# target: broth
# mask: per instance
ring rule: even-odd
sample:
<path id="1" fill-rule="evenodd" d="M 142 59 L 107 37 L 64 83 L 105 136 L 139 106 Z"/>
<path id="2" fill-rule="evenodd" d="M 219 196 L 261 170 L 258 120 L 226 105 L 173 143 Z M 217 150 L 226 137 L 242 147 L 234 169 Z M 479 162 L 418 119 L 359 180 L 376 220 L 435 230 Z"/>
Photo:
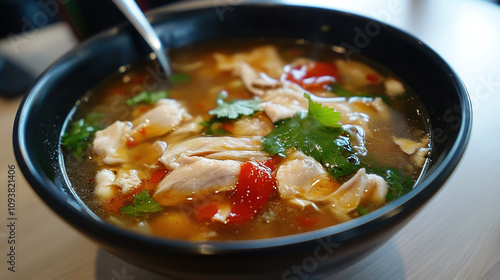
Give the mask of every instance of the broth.
<path id="1" fill-rule="evenodd" d="M 68 121 L 68 127 L 62 141 L 66 168 L 72 185 L 90 209 L 103 219 L 120 226 L 156 236 L 189 240 L 243 240 L 267 238 L 295 234 L 335 225 L 371 212 L 409 191 L 424 169 L 431 146 L 425 108 L 414 93 L 392 73 L 381 66 L 361 57 L 346 62 L 340 48 L 316 43 L 286 40 L 237 39 L 202 43 L 170 51 L 174 73 L 170 84 L 157 70 L 159 65 L 150 60 L 140 64 L 125 66 L 92 90 L 79 102 L 77 111 Z M 339 112 L 341 120 L 333 121 Z"/>

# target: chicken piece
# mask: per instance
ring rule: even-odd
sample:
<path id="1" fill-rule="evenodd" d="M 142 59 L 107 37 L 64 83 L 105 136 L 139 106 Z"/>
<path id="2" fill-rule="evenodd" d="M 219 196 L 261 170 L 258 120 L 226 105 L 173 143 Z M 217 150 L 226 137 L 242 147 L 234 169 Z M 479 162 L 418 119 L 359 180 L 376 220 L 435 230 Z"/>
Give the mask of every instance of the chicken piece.
<path id="1" fill-rule="evenodd" d="M 114 195 L 114 191 L 112 187 L 116 178 L 115 174 L 110 170 L 108 169 L 103 169 L 97 173 L 95 177 L 96 186 L 95 187 L 94 191 L 95 195 L 101 199 L 107 200 L 111 199 Z"/>
<path id="2" fill-rule="evenodd" d="M 238 64 L 235 68 L 234 74 L 239 77 L 240 77 L 243 83 L 247 89 L 255 95 L 260 96 L 264 95 L 267 90 L 281 87 L 282 83 L 277 80 L 268 77 L 264 72 L 258 73 L 251 66 L 244 62 Z"/>
<path id="3" fill-rule="evenodd" d="M 382 206 L 385 202 L 388 189 L 386 181 L 380 176 L 373 174 L 367 174 L 364 168 L 361 168 L 350 180 L 345 183 L 336 191 L 328 197 L 326 199 L 330 201 L 336 209 L 340 210 L 345 213 L 347 213 L 357 209 L 357 206 L 369 202 L 375 205 Z"/>
<path id="4" fill-rule="evenodd" d="M 387 95 L 393 97 L 404 94 L 405 90 L 405 89 L 402 83 L 399 81 L 393 78 L 388 78 L 388 79 L 384 81 L 384 84 L 386 92 Z"/>
<path id="5" fill-rule="evenodd" d="M 273 124 L 265 114 L 257 113 L 253 117 L 249 118 L 242 118 L 236 121 L 233 128 L 232 132 L 235 137 L 250 137 L 256 135 L 261 136 L 265 136 L 271 132 L 274 128 Z"/>
<path id="6" fill-rule="evenodd" d="M 274 46 L 260 46 L 262 47 L 257 47 L 248 52 L 242 52 L 231 55 L 227 55 L 219 53 L 214 53 L 214 58 L 216 62 L 216 68 L 220 71 L 235 71 L 239 64 L 243 62 L 258 70 L 266 73 L 272 77 L 279 78 L 282 73 L 282 70 L 285 65 Z"/>
<path id="7" fill-rule="evenodd" d="M 178 166 L 171 172 L 158 184 L 155 192 L 153 198 L 161 204 L 165 206 L 174 205 L 184 201 L 194 196 L 207 195 L 215 192 L 232 190 L 235 186 L 239 175 L 241 162 L 233 160 L 220 160 L 208 159 L 203 157 L 193 156 L 189 157 L 183 154 L 178 159 Z"/>
<path id="8" fill-rule="evenodd" d="M 265 96 L 262 97 L 261 101 L 262 101 L 261 105 L 266 113 L 273 123 L 293 116 L 298 112 L 307 112 L 308 108 L 308 100 L 303 96 L 305 91 L 299 86 L 293 83 L 284 83 L 283 87 L 267 91 Z"/>
<path id="9" fill-rule="evenodd" d="M 412 163 L 421 168 L 424 164 L 428 154 L 430 150 L 429 144 L 430 140 L 428 136 L 422 137 L 419 142 L 404 138 L 400 138 L 392 136 L 393 141 L 400 147 L 402 151 L 409 155 L 410 155 L 410 159 Z"/>
<path id="10" fill-rule="evenodd" d="M 112 165 L 122 163 L 127 161 L 124 155 L 122 155 L 117 151 L 122 144 L 122 135 L 127 134 L 132 128 L 132 123 L 128 122 L 116 121 L 111 125 L 103 130 L 97 131 L 93 143 L 93 151 L 99 156 L 103 158 L 102 161 L 103 163 Z"/>
<path id="11" fill-rule="evenodd" d="M 276 174 L 277 184 L 278 189 L 282 198 L 287 200 L 291 200 L 296 198 L 310 200 L 318 200 L 316 199 L 310 199 L 311 194 L 318 184 L 321 179 L 329 181 L 330 179 L 328 174 L 322 165 L 313 158 L 304 154 L 303 152 L 295 151 L 287 156 L 287 158 L 279 167 Z"/>
<path id="12" fill-rule="evenodd" d="M 304 201 L 330 203 L 336 210 L 346 214 L 356 209 L 358 205 L 364 204 L 368 202 L 378 205 L 383 205 L 385 202 L 385 198 L 388 189 L 387 184 L 383 178 L 377 175 L 371 174 L 367 174 L 363 167 L 349 180 L 340 186 L 334 181 L 323 167 L 311 157 L 307 156 L 301 152 L 294 152 L 286 161 L 279 166 L 276 176 L 278 189 L 282 197 L 293 202 L 297 199 L 305 205 Z"/>
<path id="13" fill-rule="evenodd" d="M 96 185 L 94 191 L 97 197 L 105 200 L 109 200 L 116 194 L 116 190 L 121 190 L 122 193 L 126 193 L 140 186 L 142 182 L 140 175 L 138 171 L 133 169 L 129 170 L 120 170 L 117 174 L 110 169 L 104 168 L 97 173 L 95 177 Z"/>
<path id="14" fill-rule="evenodd" d="M 375 70 L 369 66 L 361 62 L 353 61 L 338 60 L 334 62 L 340 73 L 341 80 L 346 89 L 353 91 L 356 91 L 367 86 L 368 84 L 373 83 L 373 80 L 370 81 L 367 77 L 369 75 L 373 76 L 376 81 L 382 81 L 383 77 Z"/>
<path id="15" fill-rule="evenodd" d="M 155 108 L 142 115 L 131 122 L 117 121 L 110 126 L 103 130 L 96 132 L 93 144 L 93 151 L 99 156 L 103 158 L 102 162 L 109 165 L 121 164 L 127 162 L 126 153 L 120 153 L 120 149 L 126 148 L 125 142 L 133 138 L 133 144 L 136 145 L 145 140 L 165 134 L 171 131 L 178 126 L 184 121 L 192 118 L 178 101 L 170 99 L 160 99 L 156 104 Z"/>
<path id="16" fill-rule="evenodd" d="M 171 99 L 164 98 L 157 101 L 154 108 L 133 120 L 133 129 L 127 133 L 127 138 L 131 137 L 134 139 L 134 143 L 137 144 L 148 139 L 166 134 L 178 126 L 184 121 L 189 121 L 193 117 L 187 113 L 183 106 L 178 101 Z"/>
<path id="17" fill-rule="evenodd" d="M 262 138 L 257 136 L 250 138 L 240 138 L 223 136 L 225 137 L 197 137 L 178 144 L 177 145 L 169 146 L 159 160 L 168 169 L 173 170 L 180 165 L 179 158 L 183 155 L 190 157 L 197 156 L 212 159 L 225 160 L 223 159 L 242 161 L 258 161 L 270 159 L 270 156 L 261 151 L 262 143 Z"/>

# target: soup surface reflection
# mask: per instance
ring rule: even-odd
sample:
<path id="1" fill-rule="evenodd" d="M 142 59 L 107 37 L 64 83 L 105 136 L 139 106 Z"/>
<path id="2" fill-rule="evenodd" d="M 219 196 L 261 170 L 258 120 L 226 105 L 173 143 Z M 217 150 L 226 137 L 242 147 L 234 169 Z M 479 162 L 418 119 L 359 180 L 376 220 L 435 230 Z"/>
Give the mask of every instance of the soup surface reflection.
<path id="1" fill-rule="evenodd" d="M 268 238 L 300 233 L 338 224 L 372 212 L 411 190 L 425 166 L 431 147 L 426 112 L 416 95 L 393 73 L 363 58 L 346 60 L 341 48 L 299 41 L 277 40 L 236 40 L 204 43 L 170 51 L 174 73 L 168 83 L 155 62 L 148 60 L 141 64 L 121 67 L 117 73 L 89 92 L 80 102 L 61 139 L 68 176 L 73 186 L 85 203 L 101 218 L 114 224 L 156 236 L 196 241 L 209 240 L 242 240 Z"/>

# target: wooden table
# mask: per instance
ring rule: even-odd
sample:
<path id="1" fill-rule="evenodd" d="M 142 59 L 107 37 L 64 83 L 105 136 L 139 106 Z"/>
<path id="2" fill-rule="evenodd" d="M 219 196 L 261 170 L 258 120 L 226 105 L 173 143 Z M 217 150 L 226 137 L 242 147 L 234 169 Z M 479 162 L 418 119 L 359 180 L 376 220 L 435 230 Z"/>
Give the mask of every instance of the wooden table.
<path id="1" fill-rule="evenodd" d="M 487 1 L 443 0 L 394 0 L 320 1 L 308 0 L 308 4 L 324 4 L 330 7 L 353 12 L 375 18 L 398 27 L 416 36 L 435 50 L 458 72 L 468 88 L 474 107 L 474 123 L 472 136 L 467 150 L 461 162 L 444 187 L 409 224 L 379 249 L 355 265 L 326 279 L 500 279 L 500 184 L 496 177 L 499 166 L 500 110 L 500 6 Z M 28 185 L 17 166 L 11 147 L 12 122 L 20 99 L 10 100 L 0 99 L 0 171 L 2 175 L 0 193 L 0 279 L 107 279 L 163 279 L 155 275 L 126 263 L 99 248 L 69 226 L 44 205 Z M 59 24 L 24 35 L 26 40 L 13 42 L 8 39 L 0 40 L 0 52 L 7 54 L 37 74 L 77 42 L 65 24 Z M 15 272 L 9 271 L 9 235 L 7 207 L 7 186 L 9 167 L 13 165 L 15 170 L 16 192 L 16 226 L 15 230 L 16 252 Z M 238 1 L 227 1 L 237 7 Z M 300 1 L 281 1 L 295 3 Z"/>

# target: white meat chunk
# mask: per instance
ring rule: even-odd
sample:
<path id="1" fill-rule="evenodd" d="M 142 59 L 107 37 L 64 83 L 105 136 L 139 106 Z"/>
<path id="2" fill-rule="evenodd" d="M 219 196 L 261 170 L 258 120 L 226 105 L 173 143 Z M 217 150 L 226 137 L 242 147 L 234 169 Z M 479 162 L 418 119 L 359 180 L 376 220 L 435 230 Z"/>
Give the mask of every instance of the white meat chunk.
<path id="1" fill-rule="evenodd" d="M 96 196 L 102 199 L 108 200 L 112 198 L 114 194 L 113 192 L 113 188 L 111 186 L 113 185 L 116 178 L 115 174 L 110 170 L 108 169 L 103 169 L 97 173 L 95 177 L 96 186 L 95 187 L 94 192 Z"/>
<path id="2" fill-rule="evenodd" d="M 138 171 L 133 169 L 129 170 L 119 170 L 117 175 L 111 169 L 104 168 L 97 173 L 95 177 L 96 185 L 95 189 L 95 193 L 99 198 L 107 200 L 111 199 L 115 194 L 116 187 L 123 193 L 126 193 L 140 186 L 142 182 L 140 175 Z"/>
<path id="3" fill-rule="evenodd" d="M 282 86 L 282 83 L 275 79 L 270 78 L 263 72 L 259 73 L 252 68 L 251 66 L 244 62 L 238 64 L 235 68 L 234 74 L 239 77 L 240 77 L 243 83 L 247 89 L 255 95 L 260 96 L 264 95 L 267 90 L 280 87 Z"/>
<path id="4" fill-rule="evenodd" d="M 171 170 L 175 169 L 180 165 L 179 158 L 183 155 L 190 157 L 194 156 L 220 160 L 227 159 L 241 161 L 258 161 L 270 159 L 270 156 L 261 151 L 262 143 L 262 138 L 257 136 L 250 138 L 240 138 L 223 136 L 225 137 L 197 137 L 178 144 L 177 145 L 169 146 L 159 160 L 167 168 Z"/>
<path id="5" fill-rule="evenodd" d="M 133 120 L 134 127 L 128 134 L 133 137 L 139 135 L 142 141 L 168 133 L 178 126 L 184 121 L 189 121 L 192 117 L 185 109 L 180 102 L 172 99 L 163 98 L 157 101 L 154 108 Z M 140 132 L 146 127 L 151 127 L 155 129 L 150 129 L 146 135 Z"/>
<path id="6" fill-rule="evenodd" d="M 373 174 L 367 174 L 364 168 L 357 171 L 355 176 L 345 183 L 328 198 L 332 203 L 334 207 L 345 213 L 356 210 L 358 205 L 362 202 L 368 201 L 376 205 L 382 206 L 384 204 L 388 188 L 386 181 L 380 176 Z"/>
<path id="7" fill-rule="evenodd" d="M 392 97 L 400 95 L 404 93 L 405 91 L 405 89 L 402 83 L 399 81 L 393 78 L 390 78 L 384 81 L 384 85 L 386 90 L 386 93 L 387 95 Z"/>
<path id="8" fill-rule="evenodd" d="M 220 71 L 235 71 L 241 63 L 246 63 L 260 72 L 261 71 L 266 73 L 272 77 L 278 78 L 282 74 L 282 70 L 285 64 L 279 55 L 277 49 L 273 46 L 261 46 L 255 48 L 248 52 L 241 52 L 230 55 L 219 53 L 214 53 L 214 58 L 216 62 L 216 68 Z"/>
<path id="9" fill-rule="evenodd" d="M 108 164 L 117 164 L 125 162 L 126 158 L 118 153 L 118 149 L 122 144 L 122 135 L 128 133 L 132 128 L 132 123 L 128 122 L 116 121 L 111 125 L 103 130 L 97 131 L 93 143 L 93 150 L 97 155 L 102 157 L 103 163 Z"/>
<path id="10" fill-rule="evenodd" d="M 383 77 L 375 70 L 369 66 L 363 63 L 351 60 L 351 61 L 338 60 L 334 62 L 338 69 L 340 74 L 340 78 L 345 86 L 347 90 L 354 90 L 365 87 L 371 82 L 367 79 L 367 75 L 373 75 L 378 81 L 382 81 Z"/>
<path id="11" fill-rule="evenodd" d="M 126 193 L 133 189 L 134 189 L 140 186 L 142 181 L 141 180 L 138 174 L 137 170 L 131 169 L 133 170 L 125 171 L 120 171 L 114 183 L 117 186 L 121 189 L 123 193 Z"/>
<path id="12" fill-rule="evenodd" d="M 234 123 L 234 126 L 232 131 L 234 136 L 239 137 L 250 137 L 255 135 L 260 136 L 265 136 L 271 132 L 274 128 L 273 124 L 268 118 L 261 114 L 257 114 L 257 115 L 250 118 L 242 118 L 238 120 Z"/>
<path id="13" fill-rule="evenodd" d="M 179 165 L 171 172 L 159 183 L 153 196 L 159 203 L 165 206 L 177 204 L 195 195 L 207 195 L 215 192 L 232 190 L 236 184 L 239 176 L 241 162 L 233 160 L 214 160 L 196 156 L 188 157 L 182 154 L 178 161 Z"/>
<path id="14" fill-rule="evenodd" d="M 292 202 L 297 201 L 301 201 L 305 206 L 304 201 L 329 203 L 338 211 L 344 213 L 348 213 L 356 209 L 358 205 L 368 202 L 378 205 L 384 205 L 388 188 L 387 184 L 383 178 L 377 175 L 371 174 L 367 174 L 364 168 L 360 169 L 352 178 L 339 187 L 335 185 L 326 170 L 317 162 L 312 158 L 303 154 L 302 152 L 295 152 L 292 156 L 279 166 L 276 176 L 278 189 L 282 197 Z"/>
<path id="15" fill-rule="evenodd" d="M 264 111 L 273 123 L 293 116 L 298 112 L 307 112 L 308 108 L 308 100 L 303 96 L 305 91 L 299 86 L 293 83 L 285 83 L 282 87 L 267 91 L 265 96 L 261 98 L 262 102 L 261 105 L 264 109 Z"/>
<path id="16" fill-rule="evenodd" d="M 299 151 L 295 151 L 290 155 L 287 158 L 279 167 L 276 174 L 277 184 L 281 197 L 287 200 L 291 200 L 296 198 L 303 199 L 309 199 L 310 194 L 315 186 L 315 182 L 322 178 L 328 178 L 328 174 L 321 164 L 311 157 Z"/>
<path id="17" fill-rule="evenodd" d="M 400 147 L 402 151 L 409 155 L 410 155 L 410 159 L 412 163 L 419 167 L 423 167 L 428 154 L 430 150 L 429 144 L 430 140 L 428 136 L 422 137 L 419 142 L 414 141 L 406 138 L 401 138 L 394 136 L 392 136 L 393 141 Z"/>

